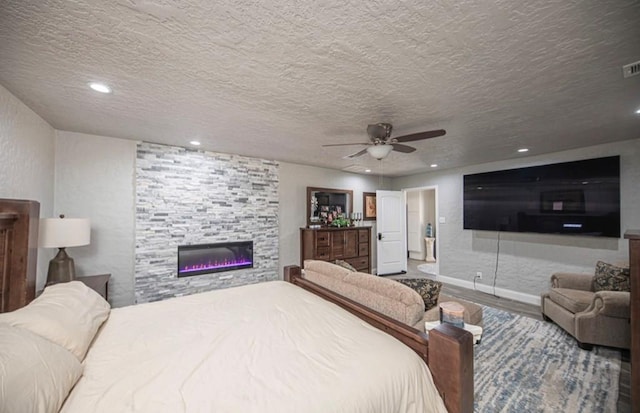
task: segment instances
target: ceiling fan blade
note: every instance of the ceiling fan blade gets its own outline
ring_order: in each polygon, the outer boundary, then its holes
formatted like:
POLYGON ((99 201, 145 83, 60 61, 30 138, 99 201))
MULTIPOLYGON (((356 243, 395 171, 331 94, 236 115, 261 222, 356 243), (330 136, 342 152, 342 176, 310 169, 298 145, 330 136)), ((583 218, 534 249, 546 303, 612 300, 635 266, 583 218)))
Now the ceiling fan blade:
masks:
POLYGON ((369 143, 345 143, 343 144, 330 144, 322 145, 322 147, 330 147, 343 146, 362 145, 369 145, 369 143))
POLYGON ((404 153, 411 153, 417 150, 416 149, 416 148, 406 145, 399 144, 395 143, 391 144, 393 146, 393 150, 404 153))
POLYGON ((440 130, 435 130, 422 132, 408 135, 401 136, 393 138, 394 141, 402 143, 404 142, 408 142, 426 139, 433 138, 445 135, 446 131, 442 129, 438 129, 440 130))
POLYGON ((353 158, 358 157, 366 153, 367 153, 367 149, 364 149, 356 153, 346 156, 344 157, 347 158, 353 158))

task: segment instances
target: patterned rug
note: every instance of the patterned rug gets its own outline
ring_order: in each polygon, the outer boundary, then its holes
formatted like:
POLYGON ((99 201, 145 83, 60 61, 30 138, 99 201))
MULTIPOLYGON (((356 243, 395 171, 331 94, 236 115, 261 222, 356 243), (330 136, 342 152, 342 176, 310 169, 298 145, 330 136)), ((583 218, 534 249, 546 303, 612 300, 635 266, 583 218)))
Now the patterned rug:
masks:
POLYGON ((475 412, 616 412, 620 367, 620 351, 596 346, 592 352, 579 349, 574 339, 553 323, 548 323, 484 306, 484 330, 481 344, 474 346, 475 402, 475 412))

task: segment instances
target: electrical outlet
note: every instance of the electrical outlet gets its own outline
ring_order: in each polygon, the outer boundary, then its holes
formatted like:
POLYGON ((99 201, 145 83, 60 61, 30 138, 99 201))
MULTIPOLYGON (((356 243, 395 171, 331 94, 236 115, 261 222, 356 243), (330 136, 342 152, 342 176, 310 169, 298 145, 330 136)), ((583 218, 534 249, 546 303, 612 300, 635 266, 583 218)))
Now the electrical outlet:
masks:
POLYGON ((482 279, 482 272, 478 271, 476 274, 475 279, 483 280, 482 279))

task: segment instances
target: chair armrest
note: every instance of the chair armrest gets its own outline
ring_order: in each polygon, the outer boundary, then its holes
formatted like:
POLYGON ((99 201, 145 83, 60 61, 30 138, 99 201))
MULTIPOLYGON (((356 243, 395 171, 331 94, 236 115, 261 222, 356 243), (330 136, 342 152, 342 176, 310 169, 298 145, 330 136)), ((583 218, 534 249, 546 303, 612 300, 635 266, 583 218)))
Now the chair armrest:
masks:
POLYGON ((593 291, 593 275, 585 274, 571 273, 567 273, 560 272, 552 274, 551 279, 551 283, 553 288, 563 288, 587 291, 593 291))
POLYGON ((595 295, 592 305, 587 311, 591 310, 601 315, 619 318, 630 318, 630 292, 612 291, 598 291, 595 295))

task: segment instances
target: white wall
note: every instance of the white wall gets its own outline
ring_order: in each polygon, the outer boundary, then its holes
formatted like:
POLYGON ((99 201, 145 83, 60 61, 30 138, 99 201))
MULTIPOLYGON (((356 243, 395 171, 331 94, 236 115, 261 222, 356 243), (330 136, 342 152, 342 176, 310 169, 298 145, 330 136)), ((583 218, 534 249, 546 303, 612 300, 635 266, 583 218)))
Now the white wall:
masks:
MULTIPOLYGON (((40 202, 40 213, 42 217, 50 215, 53 207, 54 191, 54 129, 46 122, 3 87, 0 85, 0 198, 10 198, 34 200, 40 202)), ((53 256, 52 251, 40 249, 38 257, 37 290, 43 289, 46 280, 48 262, 53 256)))
MULTIPOLYGON (((335 170, 282 162, 280 166, 279 224, 280 240, 280 247, 279 268, 281 273, 284 266, 295 264, 300 266, 300 228, 306 226, 306 190, 308 186, 317 187, 353 190, 353 212, 363 212, 363 192, 373 192, 377 189, 384 189, 385 181, 383 187, 379 187, 379 176, 374 176, 349 173, 335 170)), ((363 221, 363 225, 373 225, 371 246, 372 254, 372 267, 375 267, 376 258, 375 229, 375 221, 363 221)))
MULTIPOLYGON (((470 286, 477 271, 482 271, 484 290, 492 290, 497 256, 497 232, 463 230, 462 189, 463 175, 474 173, 617 155, 621 155, 621 231, 640 228, 640 161, 640 139, 556 153, 454 169, 432 172, 394 179, 391 186, 396 190, 433 185, 438 185, 438 216, 446 218, 446 224, 439 223, 437 237, 440 274, 466 283, 470 286)), ((628 243, 625 239, 599 238, 535 234, 501 233, 496 288, 518 293, 513 298, 534 302, 540 294, 548 289, 550 274, 559 271, 567 271, 592 273, 597 260, 612 262, 628 261, 628 243)))
POLYGON ((69 248, 68 253, 75 261, 77 275, 92 275, 110 273, 109 290, 109 300, 115 307, 134 303, 134 270, 135 200, 134 181, 136 148, 137 142, 135 141, 61 131, 57 131, 55 150, 56 154, 55 177, 55 207, 52 216, 60 214, 76 218, 91 218, 91 242, 90 246, 69 248))

